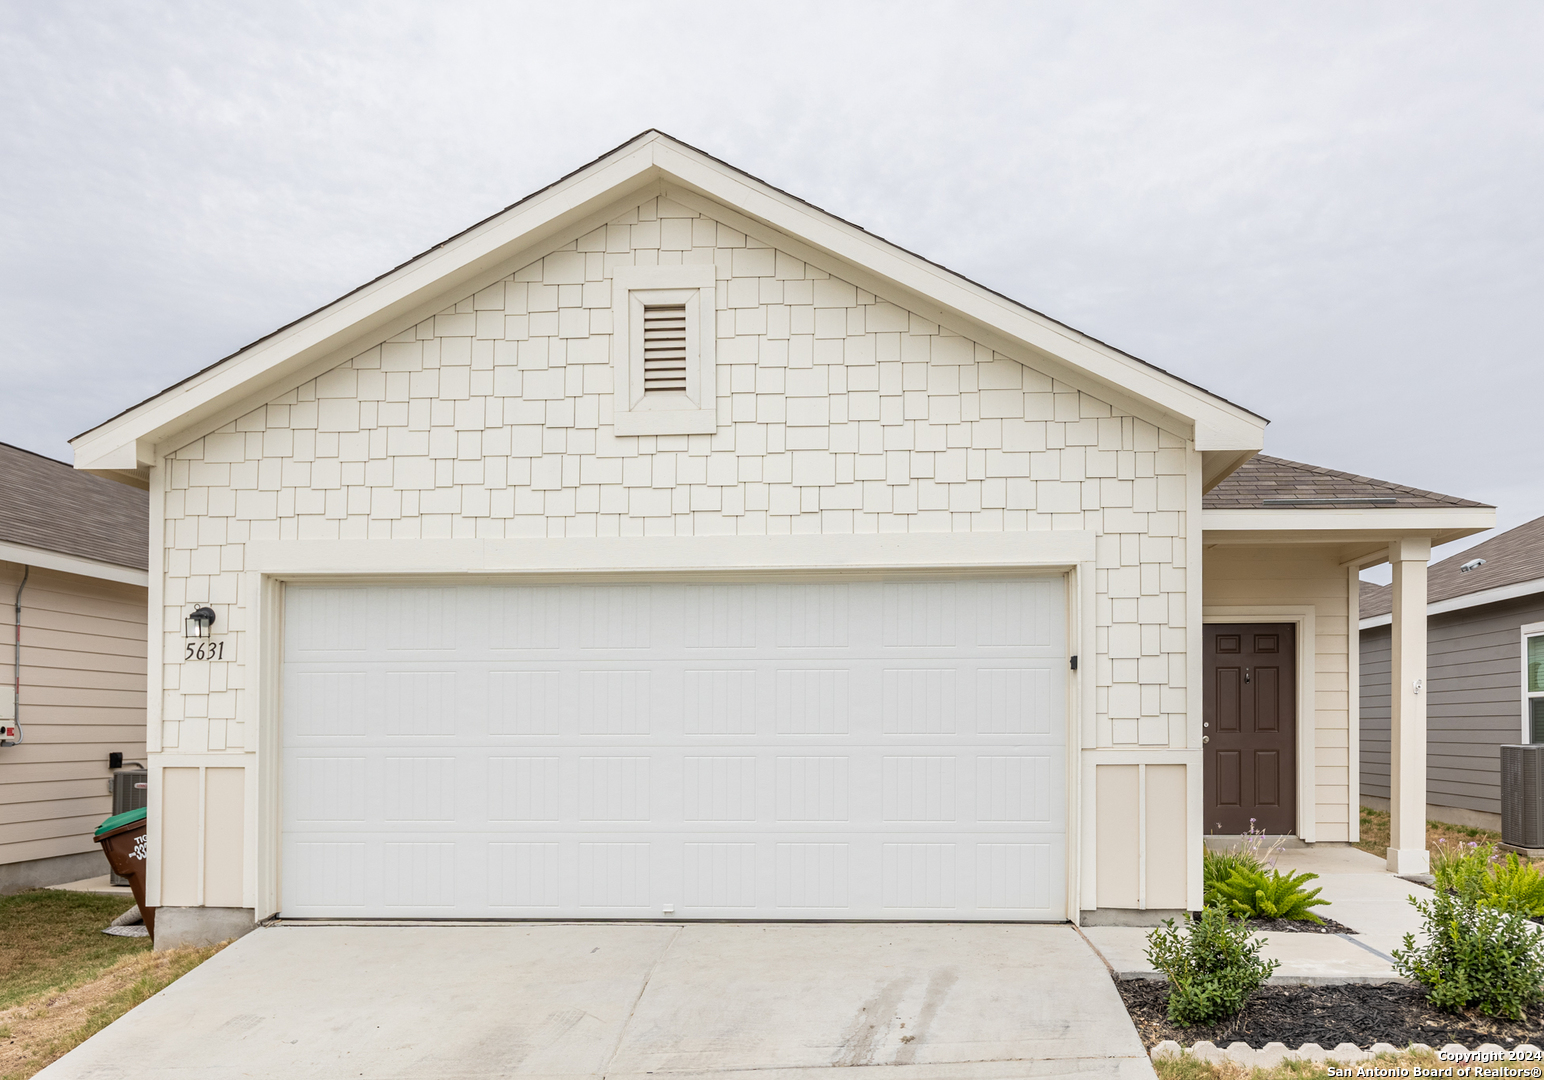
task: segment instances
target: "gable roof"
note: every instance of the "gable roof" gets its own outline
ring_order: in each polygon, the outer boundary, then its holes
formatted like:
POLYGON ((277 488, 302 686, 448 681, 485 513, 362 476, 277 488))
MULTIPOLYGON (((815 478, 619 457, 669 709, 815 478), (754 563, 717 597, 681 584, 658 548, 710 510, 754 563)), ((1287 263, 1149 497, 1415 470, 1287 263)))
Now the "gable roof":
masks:
POLYGON ((1489 508, 1486 504, 1381 480, 1261 454, 1253 457, 1203 495, 1203 509, 1355 509, 1389 507, 1424 509, 1448 507, 1463 508, 1489 508))
POLYGON ((651 130, 312 313, 264 337, 72 440, 77 466, 143 484, 157 455, 222 424, 251 397, 282 382, 299 382, 434 311, 450 291, 467 288, 513 261, 531 261, 565 241, 558 238, 589 229, 627 198, 652 190, 682 192, 709 199, 751 228, 776 237, 776 245, 815 263, 836 261, 857 271, 855 284, 940 322, 969 325, 968 336, 1058 377, 1078 380, 1116 407, 1145 410, 1194 435, 1197 450, 1217 454, 1216 473, 1262 445, 1264 418, 846 222, 660 132, 651 130))
POLYGON ((3 550, 7 545, 70 556, 142 571, 148 569, 148 496, 142 491, 73 469, 70 465, 0 442, 0 557, 10 561, 27 561, 27 553, 3 550))
MULTIPOLYGON (((1544 592, 1544 517, 1540 517, 1431 565, 1428 570, 1428 604, 1433 606, 1467 598, 1475 600, 1475 604, 1454 603, 1449 610, 1544 592), (1466 573, 1459 568, 1476 559, 1485 559, 1483 565, 1466 573)), ((1364 582, 1361 616, 1365 619, 1390 614, 1392 610, 1392 591, 1390 586, 1373 586, 1371 595, 1364 582)))

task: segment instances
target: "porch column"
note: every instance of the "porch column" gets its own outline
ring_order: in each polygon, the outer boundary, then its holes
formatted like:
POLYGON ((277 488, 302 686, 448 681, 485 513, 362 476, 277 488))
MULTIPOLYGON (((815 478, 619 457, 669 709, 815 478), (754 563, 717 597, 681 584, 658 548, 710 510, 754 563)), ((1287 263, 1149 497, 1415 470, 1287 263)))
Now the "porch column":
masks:
POLYGON ((1387 858, 1387 869, 1401 876, 1429 872, 1429 859, 1425 841, 1426 771, 1427 565, 1432 550, 1429 538, 1397 540, 1390 545, 1389 554, 1393 569, 1391 647, 1391 775, 1390 796, 1391 832, 1387 858))

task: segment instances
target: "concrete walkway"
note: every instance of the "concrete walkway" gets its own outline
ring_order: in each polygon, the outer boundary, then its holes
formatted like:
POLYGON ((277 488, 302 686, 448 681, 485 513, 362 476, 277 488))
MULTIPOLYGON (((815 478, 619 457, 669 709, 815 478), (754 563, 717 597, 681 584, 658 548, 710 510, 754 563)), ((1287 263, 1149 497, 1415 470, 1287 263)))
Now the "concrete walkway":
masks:
POLYGON ((192 1078, 523 1078, 735 1077, 740 1080, 829 1080, 833 1065, 900 1080, 997 1080, 1012 1077, 1154 1077, 1151 1065, 1100 959, 1068 925, 906 924, 550 924, 264 927, 243 938, 39 1074, 41 1080, 192 1078))
MULTIPOLYGON (((1267 942, 1262 955, 1282 962, 1270 981, 1281 983, 1383 982, 1398 979, 1392 963, 1392 950, 1401 946, 1406 931, 1420 936, 1420 918, 1408 898, 1432 896, 1431 890, 1388 873, 1383 860, 1352 847, 1322 845, 1283 850, 1278 858, 1277 869, 1319 874, 1309 887, 1321 887, 1320 898, 1332 902, 1329 908, 1314 909, 1359 932, 1355 936, 1276 932, 1262 933, 1267 942)), ((1090 927, 1084 933, 1121 977, 1158 977, 1144 956, 1149 928, 1090 927)))

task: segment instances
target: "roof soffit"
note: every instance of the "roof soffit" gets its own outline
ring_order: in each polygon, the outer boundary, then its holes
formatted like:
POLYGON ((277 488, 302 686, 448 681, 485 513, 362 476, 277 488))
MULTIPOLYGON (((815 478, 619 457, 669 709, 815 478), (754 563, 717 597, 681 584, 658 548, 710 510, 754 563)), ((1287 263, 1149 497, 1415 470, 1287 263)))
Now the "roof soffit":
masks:
POLYGON ((343 297, 71 440, 78 468, 141 474, 171 438, 196 438, 195 429, 214 429, 253 395, 340 360, 338 354, 390 323, 397 323, 483 276, 495 281, 510 260, 539 256, 538 249, 651 185, 694 192, 761 226, 762 239, 799 251, 818 251, 872 277, 860 285, 956 329, 964 319, 976 341, 1056 377, 1085 387, 1114 406, 1194 435, 1197 450, 1253 450, 1263 445, 1264 419, 893 245, 658 132, 649 132, 343 297))

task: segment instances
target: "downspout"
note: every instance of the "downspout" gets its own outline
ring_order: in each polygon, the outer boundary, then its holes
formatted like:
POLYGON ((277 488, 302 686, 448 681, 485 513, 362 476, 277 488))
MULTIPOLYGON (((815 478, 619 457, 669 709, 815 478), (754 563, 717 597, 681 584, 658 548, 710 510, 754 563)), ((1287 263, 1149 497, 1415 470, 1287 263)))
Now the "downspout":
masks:
POLYGON ((21 743, 24 739, 22 726, 20 721, 21 697, 20 651, 21 645, 21 599, 30 574, 30 565, 26 565, 14 599, 14 619, 15 623, 14 636, 13 681, 14 696, 13 701, 13 718, 10 724, 15 734, 0 741, 0 746, 11 746, 21 743))

